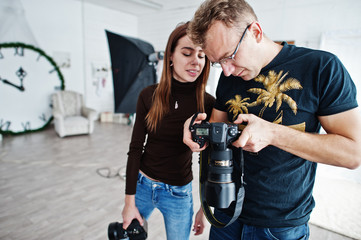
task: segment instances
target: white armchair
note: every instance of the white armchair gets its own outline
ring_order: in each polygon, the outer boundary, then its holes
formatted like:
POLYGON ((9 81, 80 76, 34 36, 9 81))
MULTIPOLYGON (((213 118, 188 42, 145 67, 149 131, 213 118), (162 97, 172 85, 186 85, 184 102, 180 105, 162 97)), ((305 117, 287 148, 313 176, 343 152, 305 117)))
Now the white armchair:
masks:
POLYGON ((55 130, 60 137, 71 135, 87 134, 91 134, 94 129, 94 122, 97 118, 97 113, 95 110, 85 107, 83 101, 83 96, 79 93, 72 91, 66 91, 58 91, 52 95, 53 111, 55 130))

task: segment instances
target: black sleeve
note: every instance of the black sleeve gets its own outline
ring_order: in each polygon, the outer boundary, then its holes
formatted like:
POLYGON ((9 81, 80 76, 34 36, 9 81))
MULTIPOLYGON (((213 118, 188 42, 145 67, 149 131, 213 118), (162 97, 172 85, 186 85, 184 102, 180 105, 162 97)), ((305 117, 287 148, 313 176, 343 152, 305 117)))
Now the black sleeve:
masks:
POLYGON ((136 118, 129 147, 127 166, 126 173, 126 188, 125 190, 126 194, 136 194, 136 186, 138 174, 140 166, 141 158, 143 153, 145 140, 147 134, 147 130, 145 118, 150 108, 152 101, 152 97, 155 87, 151 86, 144 89, 139 95, 136 108, 136 118))

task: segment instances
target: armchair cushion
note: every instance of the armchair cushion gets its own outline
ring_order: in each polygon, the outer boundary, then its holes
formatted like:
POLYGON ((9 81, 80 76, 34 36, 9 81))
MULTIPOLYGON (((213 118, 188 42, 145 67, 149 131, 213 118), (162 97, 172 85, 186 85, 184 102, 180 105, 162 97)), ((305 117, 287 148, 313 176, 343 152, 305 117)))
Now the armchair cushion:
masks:
POLYGON ((63 91, 61 94, 62 105, 64 114, 66 116, 77 116, 81 115, 81 108, 83 104, 83 100, 81 95, 74 92, 68 91, 63 91))

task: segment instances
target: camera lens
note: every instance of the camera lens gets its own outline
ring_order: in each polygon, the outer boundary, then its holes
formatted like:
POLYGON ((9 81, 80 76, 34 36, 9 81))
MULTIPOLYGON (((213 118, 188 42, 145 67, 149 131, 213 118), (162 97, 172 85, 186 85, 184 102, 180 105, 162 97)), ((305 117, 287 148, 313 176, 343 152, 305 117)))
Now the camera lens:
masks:
POLYGON ((233 166, 232 155, 232 150, 228 148, 222 151, 211 151, 211 159, 208 168, 208 178, 205 184, 205 194, 209 205, 218 208, 228 208, 231 203, 236 199, 235 194, 235 184, 232 179, 233 166))
POLYGON ((111 240, 129 240, 128 234, 126 230, 123 229, 122 224, 117 222, 112 222, 114 223, 110 223, 108 227, 108 239, 111 240))

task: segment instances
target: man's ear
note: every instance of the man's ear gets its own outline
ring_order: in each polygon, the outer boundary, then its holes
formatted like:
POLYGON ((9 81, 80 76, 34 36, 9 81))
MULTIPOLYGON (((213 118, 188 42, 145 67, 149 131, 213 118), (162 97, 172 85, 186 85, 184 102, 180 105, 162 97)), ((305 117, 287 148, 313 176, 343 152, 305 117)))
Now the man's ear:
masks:
POLYGON ((252 23, 249 28, 249 31, 253 33, 252 34, 258 43, 262 40, 263 36, 263 31, 261 26, 259 22, 256 21, 252 23))

